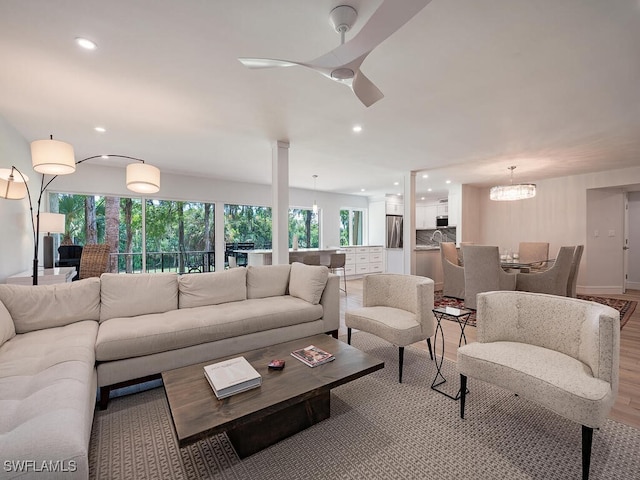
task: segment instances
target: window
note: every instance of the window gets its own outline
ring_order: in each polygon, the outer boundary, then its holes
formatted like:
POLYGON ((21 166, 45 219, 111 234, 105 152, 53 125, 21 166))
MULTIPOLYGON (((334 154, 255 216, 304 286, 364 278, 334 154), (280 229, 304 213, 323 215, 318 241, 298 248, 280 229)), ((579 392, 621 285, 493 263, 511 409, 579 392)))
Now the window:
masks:
POLYGON ((171 201, 154 199, 146 201, 146 248, 147 270, 152 272, 176 271, 180 273, 186 273, 214 271, 214 263, 214 205, 209 203, 171 201))
POLYGON ((298 209, 294 208, 289 210, 289 247, 293 246, 293 237, 298 236, 298 246, 301 248, 319 248, 319 230, 318 215, 309 209, 298 209))
POLYGON ((60 193, 49 194, 50 212, 65 214, 65 232, 59 243, 83 245, 90 243, 106 243, 111 246, 110 271, 142 272, 142 208, 140 199, 132 198, 125 198, 94 195, 79 195, 60 193))
POLYGON ((364 211, 360 210, 345 209, 340 211, 340 246, 363 245, 364 241, 364 211))

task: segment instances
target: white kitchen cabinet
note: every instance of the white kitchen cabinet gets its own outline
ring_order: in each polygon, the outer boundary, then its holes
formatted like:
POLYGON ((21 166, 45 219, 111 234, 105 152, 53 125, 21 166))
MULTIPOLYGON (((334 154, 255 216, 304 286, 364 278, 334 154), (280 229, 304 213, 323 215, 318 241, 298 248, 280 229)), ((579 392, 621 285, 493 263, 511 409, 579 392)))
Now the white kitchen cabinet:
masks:
POLYGON ((340 249, 341 252, 346 253, 345 271, 347 276, 353 276, 362 275, 370 273, 379 273, 384 271, 383 246, 355 246, 353 247, 345 247, 340 249))
POLYGON ((438 204, 437 205, 437 215, 440 216, 444 215, 448 215, 448 203, 440 203, 438 204))
POLYGON ((386 214, 389 215, 403 215, 404 211, 404 205, 402 204, 391 203, 387 202, 386 205, 386 214))
POLYGON ((425 224, 424 229, 435 229, 436 227, 437 208, 439 206, 435 205, 427 205, 425 215, 425 224))

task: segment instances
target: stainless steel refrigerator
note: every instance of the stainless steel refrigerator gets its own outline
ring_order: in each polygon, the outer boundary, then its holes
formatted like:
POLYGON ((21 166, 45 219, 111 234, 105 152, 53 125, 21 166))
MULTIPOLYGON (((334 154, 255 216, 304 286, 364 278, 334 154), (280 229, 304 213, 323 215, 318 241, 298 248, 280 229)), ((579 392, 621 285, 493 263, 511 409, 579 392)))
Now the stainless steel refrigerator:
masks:
POLYGON ((398 215, 386 215, 386 248, 403 248, 403 217, 398 215))

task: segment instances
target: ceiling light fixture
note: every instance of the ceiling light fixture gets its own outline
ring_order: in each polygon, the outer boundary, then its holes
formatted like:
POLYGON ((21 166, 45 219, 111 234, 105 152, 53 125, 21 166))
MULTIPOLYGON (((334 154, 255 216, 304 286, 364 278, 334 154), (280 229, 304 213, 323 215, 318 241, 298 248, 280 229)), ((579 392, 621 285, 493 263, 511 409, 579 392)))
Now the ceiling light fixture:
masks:
MULTIPOLYGON (((35 213, 28 185, 28 177, 13 165, 10 169, 0 169, 0 198, 17 200, 27 197, 32 218, 32 227, 34 242, 33 273, 33 285, 38 285, 38 261, 39 239, 42 219, 40 212, 43 194, 50 184, 60 175, 75 173, 76 165, 92 159, 104 157, 101 155, 91 156, 75 162, 73 148, 70 144, 56 140, 51 135, 50 139, 32 141, 31 146, 32 165, 34 170, 42 175, 35 213), (53 175, 49 180, 45 182, 45 175, 53 175)), ((137 162, 127 166, 127 188, 138 193, 154 193, 160 190, 160 172, 158 168, 145 163, 144 160, 124 155, 109 155, 109 157, 123 158, 137 162)), ((53 232, 56 230, 47 230, 53 232)))
POLYGON ((517 166, 511 166, 507 168, 510 170, 510 185, 495 186, 490 189, 490 199, 496 201, 512 201, 526 199, 535 197, 536 193, 536 184, 513 184, 513 171, 517 166))
POLYGON ((316 180, 318 176, 317 174, 312 175, 312 176, 314 180, 314 199, 312 209, 314 214, 316 214, 318 211, 318 207, 316 199, 316 180))
POLYGON ((362 126, 358 125, 356 125, 351 129, 356 133, 360 133, 362 130, 362 126))
POLYGON ((451 180, 446 180, 445 184, 446 183, 447 184, 451 184, 451 180))
POLYGON ((88 50, 94 50, 97 48, 97 44, 94 42, 88 39, 80 37, 76 37, 75 42, 81 47, 88 50))
POLYGON ((428 178, 428 174, 423 174, 422 177, 423 179, 427 179, 428 178))
POLYGON ((394 186, 398 186, 399 184, 399 182, 394 182, 394 186))
POLYGON ((105 133, 106 131, 107 130, 103 127, 98 126, 94 128, 95 131, 101 133, 105 133))
POLYGON ((366 191, 365 188, 361 188, 361 192, 365 192, 366 191))

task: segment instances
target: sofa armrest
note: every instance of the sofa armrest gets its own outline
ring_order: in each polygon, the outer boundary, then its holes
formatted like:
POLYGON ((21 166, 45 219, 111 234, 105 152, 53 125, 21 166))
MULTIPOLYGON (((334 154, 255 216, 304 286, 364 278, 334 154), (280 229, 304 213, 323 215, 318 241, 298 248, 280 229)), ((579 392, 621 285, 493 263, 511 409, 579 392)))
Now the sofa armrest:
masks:
POLYGON ((327 283, 320 299, 320 304, 323 308, 323 320, 325 324, 325 331, 330 332, 339 329, 340 319, 340 313, 339 286, 340 276, 330 273, 328 277, 327 283))

